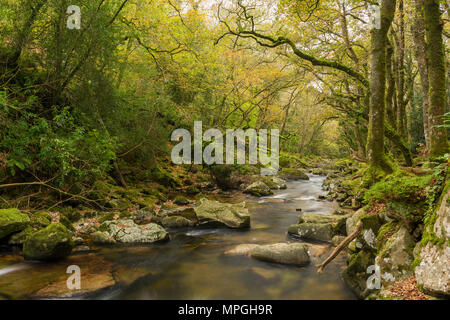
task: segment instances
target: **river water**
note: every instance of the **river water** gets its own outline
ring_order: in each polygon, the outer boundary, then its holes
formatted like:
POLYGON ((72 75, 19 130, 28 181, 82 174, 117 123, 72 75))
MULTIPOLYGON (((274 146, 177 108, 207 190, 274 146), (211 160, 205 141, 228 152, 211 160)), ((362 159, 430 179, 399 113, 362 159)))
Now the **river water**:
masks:
MULTIPOLYGON (((220 200, 233 202, 246 200, 251 218, 251 228, 247 230, 219 229, 198 229, 170 230, 171 240, 166 243, 147 246, 97 248, 94 252, 77 254, 80 258, 101 257, 131 281, 121 281, 105 290, 83 297, 91 299, 301 299, 355 299, 340 277, 340 272, 345 264, 344 259, 340 256, 330 263, 322 274, 317 274, 314 264, 324 259, 327 254, 318 259, 313 259, 311 264, 305 267, 289 266, 259 261, 245 256, 228 256, 223 253, 237 245, 246 243, 263 244, 300 241, 287 236, 287 227, 297 222, 300 212, 295 210, 301 208, 303 212, 330 213, 337 207, 335 203, 317 200, 318 195, 323 194, 321 187, 324 177, 312 176, 309 181, 291 181, 287 183, 289 189, 276 191, 273 196, 261 198, 242 196, 220 200)), ((50 282, 52 277, 43 274, 48 269, 45 264, 30 264, 25 266, 23 262, 2 268, 0 255, 0 294, 5 291, 4 297, 19 297, 27 292, 31 293, 50 282), (14 286, 13 294, 1 288, 9 284, 14 286), (36 280, 41 273, 43 280, 36 280), (31 277, 35 280, 28 280, 23 278, 31 277)))

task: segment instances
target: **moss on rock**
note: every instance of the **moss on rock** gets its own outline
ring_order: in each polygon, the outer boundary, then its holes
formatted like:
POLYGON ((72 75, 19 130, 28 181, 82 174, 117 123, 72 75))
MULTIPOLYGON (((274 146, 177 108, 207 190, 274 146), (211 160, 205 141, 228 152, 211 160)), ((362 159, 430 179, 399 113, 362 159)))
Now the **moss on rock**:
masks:
POLYGON ((30 260, 35 260, 50 261, 64 258, 70 254, 74 245, 71 233, 69 231, 62 223, 54 223, 28 237, 24 243, 23 252, 25 259, 30 260))
POLYGON ((23 213, 20 210, 13 208, 9 209, 0 209, 0 239, 4 238, 9 235, 16 232, 23 230, 30 224, 30 220, 27 214, 23 213))

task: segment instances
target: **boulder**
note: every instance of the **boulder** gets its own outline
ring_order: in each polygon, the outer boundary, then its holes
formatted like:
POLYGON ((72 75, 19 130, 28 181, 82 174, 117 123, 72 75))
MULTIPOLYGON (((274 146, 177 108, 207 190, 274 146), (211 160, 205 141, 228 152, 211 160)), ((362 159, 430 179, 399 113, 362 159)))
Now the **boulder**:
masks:
POLYGON ((105 232, 98 231, 93 233, 90 236, 93 243, 99 245, 105 245, 114 244, 116 243, 115 239, 105 232))
POLYGON ((434 214, 435 220, 434 224, 426 225, 425 228, 422 241, 422 247, 419 255, 420 263, 415 269, 415 274, 418 285, 422 288, 424 292, 433 295, 449 297, 450 295, 450 241, 450 191, 447 191, 444 195, 437 210, 434 214))
POLYGON ((175 228, 192 227, 196 225, 196 222, 181 216, 168 216, 161 219, 161 223, 164 227, 171 228, 175 228))
POLYGON ((137 224, 141 225, 142 224, 146 224, 150 223, 154 219, 155 213, 151 210, 145 209, 141 209, 143 210, 139 210, 133 213, 130 218, 131 219, 137 224))
POLYGON ((176 196, 174 200, 174 203, 178 205, 187 205, 189 204, 189 200, 185 197, 181 195, 177 196, 176 196))
POLYGON ((413 237, 411 236, 406 227, 402 226, 399 230, 390 237, 379 251, 375 261, 380 268, 381 280, 384 286, 388 285, 394 281, 401 281, 413 276, 413 272, 411 266, 414 259, 413 255, 413 251, 415 244, 413 237))
POLYGON ((250 228, 250 217, 248 214, 248 209, 245 208, 245 202, 235 204, 221 203, 217 201, 212 201, 204 198, 200 200, 194 208, 195 213, 198 219, 200 225, 207 226, 225 226, 231 228, 250 228))
POLYGON ((256 181, 248 186, 244 191, 244 193, 248 193, 254 196, 260 197, 265 196, 272 195, 273 193, 269 187, 268 185, 261 181, 256 181))
POLYGON ((104 223, 99 227, 99 231, 106 232, 110 236, 120 243, 151 243, 159 241, 168 240, 170 235, 160 226, 154 223, 150 223, 145 225, 138 225, 132 220, 117 220, 115 221, 108 221, 104 223))
POLYGON ((299 224, 307 223, 330 224, 332 228, 334 233, 344 235, 346 234, 346 221, 349 215, 343 216, 339 216, 331 214, 327 214, 308 212, 306 212, 299 216, 299 224))
POLYGON ((323 241, 331 241, 333 236, 333 230, 330 224, 306 223, 291 225, 288 230, 288 234, 308 240, 323 241))
POLYGON ((349 287, 354 294, 360 299, 364 299, 371 293, 371 289, 367 287, 368 278, 372 275, 368 271, 370 266, 374 266, 374 257, 371 252, 369 252, 362 250, 357 253, 352 255, 348 264, 346 268, 342 272, 342 277, 344 281, 349 287))
POLYGON ((259 245, 253 244, 240 244, 231 249, 226 251, 224 254, 226 255, 237 256, 250 256, 250 251, 259 245))
POLYGON ((270 178, 273 183, 275 184, 277 189, 287 189, 286 181, 278 177, 274 176, 270 178))
POLYGON ((33 234, 26 239, 23 246, 23 253, 26 260, 36 260, 49 261, 62 259, 70 255, 74 245, 70 231, 65 226, 60 223, 54 223, 41 230, 33 234))
POLYGON ((279 175, 282 179, 295 180, 309 180, 309 176, 301 169, 287 168, 283 168, 279 174, 279 175))
POLYGON ((298 243, 276 243, 278 244, 261 245, 257 246, 250 250, 250 256, 253 258, 264 261, 285 264, 297 265, 301 266, 306 265, 310 262, 310 258, 308 252, 308 246, 304 244, 298 243))
POLYGON ((4 238, 9 235, 13 233, 18 232, 23 230, 29 225, 30 221, 29 216, 17 209, 12 208, 10 209, 0 209, 0 239, 4 238))

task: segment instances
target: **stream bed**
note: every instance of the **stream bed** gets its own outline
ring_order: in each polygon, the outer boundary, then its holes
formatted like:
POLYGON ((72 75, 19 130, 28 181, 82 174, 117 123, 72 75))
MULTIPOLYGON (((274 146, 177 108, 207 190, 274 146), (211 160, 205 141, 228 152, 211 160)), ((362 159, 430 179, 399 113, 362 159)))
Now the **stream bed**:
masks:
POLYGON ((304 267, 289 266, 259 261, 245 256, 228 256, 223 253, 239 244, 266 244, 290 241, 301 241, 287 236, 288 226, 296 223, 300 214, 296 209, 301 208, 303 212, 331 213, 338 207, 336 203, 316 199, 324 193, 321 187, 324 177, 311 175, 309 181, 300 180, 287 182, 288 189, 276 191, 274 195, 260 198, 241 195, 237 197, 219 199, 224 202, 246 201, 251 217, 251 228, 247 230, 237 230, 221 228, 207 229, 187 229, 169 230, 171 238, 169 242, 145 246, 122 246, 93 248, 87 252, 77 252, 64 261, 52 264, 24 262, 18 255, 0 255, 0 298, 44 298, 46 291, 39 291, 55 282, 61 285, 52 287, 52 292, 65 291, 66 267, 71 264, 80 265, 82 287, 103 282, 109 283, 106 289, 76 297, 83 299, 279 299, 356 299, 340 278, 340 272, 346 263, 341 255, 331 262, 322 274, 317 274, 315 264, 324 259, 328 253, 304 267))

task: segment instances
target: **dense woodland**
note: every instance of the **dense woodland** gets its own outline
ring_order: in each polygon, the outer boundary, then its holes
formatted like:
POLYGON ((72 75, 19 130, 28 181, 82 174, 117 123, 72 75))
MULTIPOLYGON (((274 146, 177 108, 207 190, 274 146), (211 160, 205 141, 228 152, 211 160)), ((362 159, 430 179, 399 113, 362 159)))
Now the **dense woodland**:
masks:
MULTIPOLYGON (((78 212, 129 208, 133 200, 123 207, 111 204, 104 188, 119 190, 127 197, 131 191, 150 186, 137 203, 138 207, 159 206, 173 190, 204 192, 196 180, 211 176, 218 189, 240 189, 231 176, 240 175, 240 184, 255 170, 250 165, 216 166, 175 166, 170 162, 171 134, 177 127, 192 131, 194 121, 202 121, 204 128, 233 129, 280 129, 281 170, 315 168, 316 173, 329 174, 331 169, 339 171, 338 183, 346 194, 341 200, 354 210, 364 206, 370 212, 378 212, 393 202, 401 206, 395 219, 407 225, 411 233, 422 225, 415 241, 449 244, 425 228, 436 221, 435 213, 447 189, 448 135, 450 116, 449 63, 450 3, 437 0, 260 0, 238 1, 178 0, 0 0, 0 207, 64 212, 71 219, 78 212), (68 29, 70 4, 81 8, 81 29, 68 29), (371 16, 368 10, 374 4, 379 4, 380 16, 371 16), (414 220, 401 216, 405 210, 414 213, 414 220)), ((334 190, 338 199, 342 190, 334 190)))

